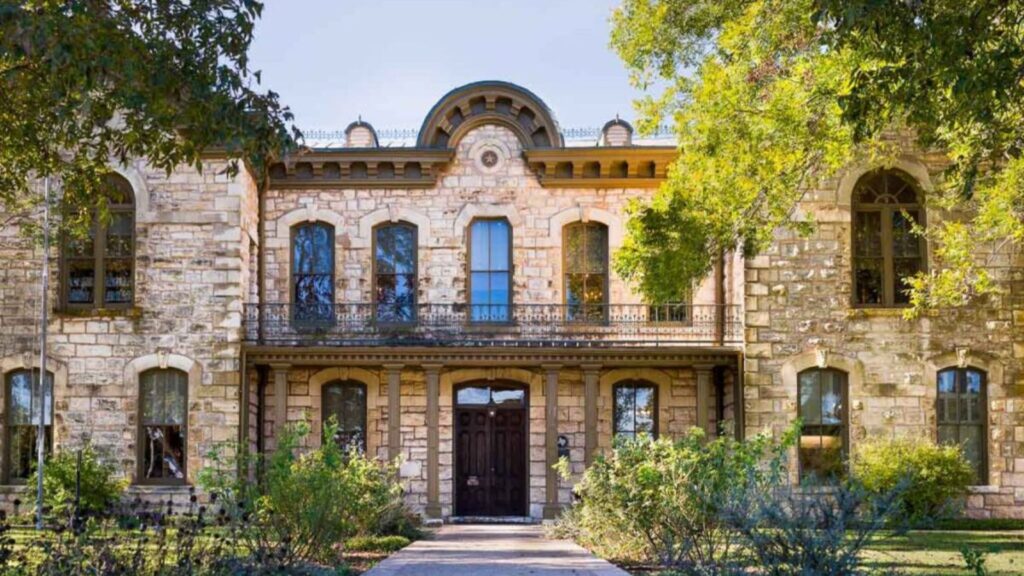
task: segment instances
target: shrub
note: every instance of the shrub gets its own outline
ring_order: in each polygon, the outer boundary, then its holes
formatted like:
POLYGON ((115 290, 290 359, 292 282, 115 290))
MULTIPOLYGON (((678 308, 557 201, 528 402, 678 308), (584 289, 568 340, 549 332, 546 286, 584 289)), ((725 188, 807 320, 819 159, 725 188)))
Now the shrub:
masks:
MULTIPOLYGON (((113 465, 103 462, 90 444, 86 444, 80 451, 62 451, 55 454, 46 461, 43 478, 44 486, 44 510, 49 509, 53 515, 63 519, 74 511, 77 489, 79 494, 78 513, 85 516, 107 514, 120 499, 127 485, 127 480, 117 477, 117 470, 113 465), (80 477, 80 491, 78 487, 80 477)), ((28 486, 35 486, 38 477, 34 471, 28 482, 28 486)))
POLYGON ((733 492, 746 486, 770 483, 782 470, 782 455, 794 436, 790 432, 782 445, 773 444, 767 436, 761 435, 744 443, 725 437, 706 442, 702 432, 695 430, 678 441, 645 437, 618 440, 610 457, 598 457, 575 489, 581 500, 565 518, 562 530, 576 535, 583 545, 606 557, 643 562, 655 562, 660 566, 695 574, 724 573, 735 550, 736 533, 723 525, 719 516, 722 508, 733 492))
POLYGON ((347 541, 345 546, 347 550, 359 552, 372 552, 391 553, 401 549, 409 545, 412 542, 405 536, 360 536, 352 538, 347 541))
POLYGON ((864 442, 853 456, 853 474, 869 492, 879 495, 892 491, 903 482, 907 488, 901 491, 901 498, 898 503, 902 517, 915 524, 928 523, 951 514, 961 502, 973 480, 974 472, 958 447, 937 445, 925 439, 878 439, 864 442))

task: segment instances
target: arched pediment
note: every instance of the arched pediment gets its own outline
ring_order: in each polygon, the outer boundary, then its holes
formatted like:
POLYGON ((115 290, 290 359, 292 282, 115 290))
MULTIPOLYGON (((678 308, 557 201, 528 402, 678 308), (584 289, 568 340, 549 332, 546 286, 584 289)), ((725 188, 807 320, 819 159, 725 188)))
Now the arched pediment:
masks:
POLYGON ((496 81, 485 81, 466 85, 450 91, 435 104, 426 117, 419 132, 417 146, 427 148, 453 148, 465 133, 483 124, 497 124, 507 127, 515 133, 525 149, 559 147, 563 145, 562 135, 551 111, 543 101, 530 91, 511 83, 496 81))

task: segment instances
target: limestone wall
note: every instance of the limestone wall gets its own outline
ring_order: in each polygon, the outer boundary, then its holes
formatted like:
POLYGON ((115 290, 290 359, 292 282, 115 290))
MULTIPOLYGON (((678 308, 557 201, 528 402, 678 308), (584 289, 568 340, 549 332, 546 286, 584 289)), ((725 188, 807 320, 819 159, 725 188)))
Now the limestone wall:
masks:
MULTIPOLYGON (((746 261, 746 299, 745 422, 748 435, 767 429, 780 431, 797 417, 797 371, 822 363, 818 354, 824 354, 824 364, 850 371, 850 431, 852 448, 867 437, 920 435, 935 438, 936 371, 959 364, 958 349, 967 364, 987 370, 988 376, 988 415, 989 487, 979 488, 970 505, 987 507, 985 514, 1024 517, 1024 404, 1019 345, 1022 336, 1020 256, 992 253, 990 248, 981 248, 976 256, 987 261, 1006 292, 985 306, 959 311, 944 311, 905 321, 898 309, 870 310, 851 306, 851 190, 859 176, 874 166, 859 166, 807 194, 798 212, 818 222, 814 232, 806 239, 780 230, 772 247, 763 255, 746 261)), ((942 156, 908 152, 895 166, 914 176, 927 195, 941 176, 942 156)), ((948 216, 929 206, 926 220, 931 223, 948 216)), ((910 142, 903 142, 904 150, 913 151, 910 142)))
MULTIPOLYGON (((89 440, 129 478, 135 475, 137 437, 138 369, 169 365, 189 372, 187 472, 191 481, 204 463, 203 456, 215 443, 237 439, 239 426, 239 387, 242 307, 248 296, 251 237, 255 237, 256 187, 244 172, 233 178, 223 173, 224 163, 210 161, 201 173, 183 167, 169 176, 140 162, 117 169, 133 184, 136 205, 134 306, 130 309, 68 312, 60 309, 58 296, 59 264, 57 247, 51 254, 49 369, 56 374, 54 440, 59 449, 73 448, 89 440)), ((0 354, 4 372, 36 364, 40 250, 22 236, 16 226, 6 226, 0 232, 0 354)))

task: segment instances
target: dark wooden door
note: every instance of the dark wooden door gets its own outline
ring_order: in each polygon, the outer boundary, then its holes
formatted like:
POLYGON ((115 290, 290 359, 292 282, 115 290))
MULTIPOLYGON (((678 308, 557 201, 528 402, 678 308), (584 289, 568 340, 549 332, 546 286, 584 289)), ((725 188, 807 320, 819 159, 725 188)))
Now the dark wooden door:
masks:
POLYGON ((456 407, 456 516, 525 516, 526 512, 526 408, 456 407))

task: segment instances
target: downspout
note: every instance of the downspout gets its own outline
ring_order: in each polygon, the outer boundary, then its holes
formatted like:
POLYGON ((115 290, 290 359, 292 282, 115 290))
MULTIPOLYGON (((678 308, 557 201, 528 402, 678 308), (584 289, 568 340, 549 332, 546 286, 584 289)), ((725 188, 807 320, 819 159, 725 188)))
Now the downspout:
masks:
POLYGON ((722 426, 725 419, 725 371, 727 368, 723 366, 716 366, 713 372, 713 384, 715 391, 715 397, 716 403, 715 407, 716 415, 716 425, 715 436, 716 438, 721 435, 723 428, 722 426))
POLYGON ((716 341, 719 346, 723 346, 725 341, 726 315, 726 300, 725 277, 724 252, 719 250, 715 264, 715 285, 716 291, 715 295, 716 313, 716 341))

